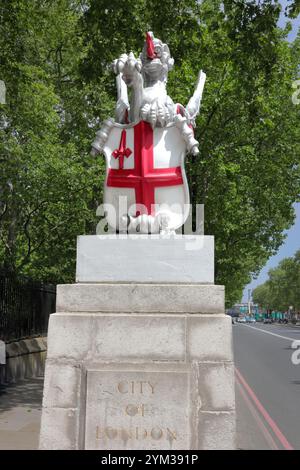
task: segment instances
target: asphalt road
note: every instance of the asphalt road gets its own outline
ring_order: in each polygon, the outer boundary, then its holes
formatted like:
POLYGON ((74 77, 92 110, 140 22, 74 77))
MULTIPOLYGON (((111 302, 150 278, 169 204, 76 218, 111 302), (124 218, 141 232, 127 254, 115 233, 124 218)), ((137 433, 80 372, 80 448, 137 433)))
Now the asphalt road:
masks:
MULTIPOLYGON (((292 363, 292 355, 296 350, 292 348, 293 340, 298 340, 300 345, 300 328, 287 325, 279 325, 275 324, 267 325, 259 324, 253 325, 235 324, 233 330, 236 374, 237 408, 239 410, 237 427, 239 436, 238 441, 239 448, 258 449, 300 449, 300 364, 296 365, 292 363)), ((297 357, 300 359, 300 352, 297 357)))

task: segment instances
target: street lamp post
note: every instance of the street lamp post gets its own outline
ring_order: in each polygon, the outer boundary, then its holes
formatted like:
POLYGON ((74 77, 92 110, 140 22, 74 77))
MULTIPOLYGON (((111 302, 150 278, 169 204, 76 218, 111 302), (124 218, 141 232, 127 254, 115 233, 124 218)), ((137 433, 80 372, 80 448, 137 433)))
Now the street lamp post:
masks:
POLYGON ((252 289, 248 289, 248 315, 251 316, 251 299, 252 289))

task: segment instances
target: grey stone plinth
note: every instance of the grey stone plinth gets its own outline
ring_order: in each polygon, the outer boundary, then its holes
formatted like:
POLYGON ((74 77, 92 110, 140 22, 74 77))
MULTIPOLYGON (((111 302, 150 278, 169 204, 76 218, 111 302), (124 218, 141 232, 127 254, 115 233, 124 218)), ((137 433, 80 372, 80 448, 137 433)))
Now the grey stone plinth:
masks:
POLYGON ((84 283, 97 282, 174 283, 214 283, 214 237, 210 236, 190 235, 176 235, 169 238, 163 238, 159 236, 137 235, 124 236, 120 235, 104 235, 102 236, 79 236, 77 244, 77 258, 76 281, 84 283))
POLYGON ((217 411, 204 412, 200 411, 198 417, 198 437, 197 448, 208 450, 233 450, 235 445, 236 421, 235 412, 231 411, 217 411))
POLYGON ((40 449, 45 450, 77 450, 79 447, 78 439, 79 433, 78 409, 55 407, 43 407, 41 422, 40 449))
POLYGON ((224 287, 216 285, 190 284, 180 284, 176 283, 170 284, 121 283, 117 284, 103 283, 95 284, 79 284, 61 285, 57 286, 57 311, 66 312, 85 312, 138 313, 224 313, 224 287))
POLYGON ((143 449, 148 450, 235 449, 235 412, 234 377, 231 318, 224 314, 224 292, 222 286, 146 284, 88 284, 59 287, 57 303, 61 311, 50 316, 48 346, 40 439, 40 449, 143 449))
POLYGON ((225 315, 153 314, 58 313, 50 316, 48 346, 48 358, 62 360, 66 357, 74 361, 135 362, 133 363, 160 361, 178 361, 182 362, 195 361, 206 361, 215 362, 232 361, 231 318, 225 315), (51 335, 52 330, 56 333, 51 335))

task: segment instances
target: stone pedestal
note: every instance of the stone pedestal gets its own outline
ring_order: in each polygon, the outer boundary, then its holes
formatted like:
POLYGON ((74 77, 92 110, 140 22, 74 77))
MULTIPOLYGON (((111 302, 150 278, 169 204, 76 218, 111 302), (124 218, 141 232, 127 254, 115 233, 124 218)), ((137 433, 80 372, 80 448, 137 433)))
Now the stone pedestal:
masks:
POLYGON ((129 282, 184 283, 214 283, 214 236, 174 236, 170 238, 163 238, 158 235, 131 235, 115 236, 78 236, 77 251, 76 282, 129 282))
MULTIPOLYGON (((82 270, 82 260, 86 260, 86 241, 78 257, 82 258, 77 267, 77 278, 81 279, 81 283, 57 286, 57 313, 50 316, 48 346, 40 442, 40 449, 143 449, 147 450, 235 449, 235 409, 233 355, 231 331, 231 318, 224 315, 224 288, 210 283, 186 282, 186 276, 197 277, 197 264, 201 262, 201 255, 195 250, 195 266, 191 266, 183 242, 174 263, 169 259, 173 246, 168 247, 167 254, 170 272, 177 273, 176 282, 163 283, 161 273, 157 273, 158 282, 153 267, 156 262, 164 264, 164 254, 160 243, 152 243, 154 262, 149 268, 154 282, 137 282, 130 273, 137 273, 134 268, 147 271, 147 264, 142 254, 145 249, 142 241, 132 261, 130 247, 126 258, 126 245, 124 244, 122 273, 115 274, 116 282, 106 282, 111 271, 115 272, 115 262, 111 239, 100 237, 103 249, 98 248, 97 258, 93 258, 94 272, 100 273, 101 265, 106 267, 102 280, 85 282, 87 267, 82 270), (111 251, 111 268, 109 264, 107 245, 111 251), (127 283, 123 280, 129 263, 127 283)), ((91 243, 99 244, 99 237, 89 237, 91 243)), ((150 251, 152 241, 144 239, 150 251)), ((117 253, 119 240, 115 239, 117 253)), ((213 263, 207 269, 213 269, 213 263)))

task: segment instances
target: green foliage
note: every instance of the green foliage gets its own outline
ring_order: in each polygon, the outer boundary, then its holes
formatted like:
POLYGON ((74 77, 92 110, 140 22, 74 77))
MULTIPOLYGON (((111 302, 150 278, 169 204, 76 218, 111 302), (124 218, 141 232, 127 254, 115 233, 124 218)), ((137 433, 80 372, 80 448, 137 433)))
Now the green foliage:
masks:
POLYGON ((276 268, 271 269, 269 272, 269 279, 263 284, 254 289, 253 294, 253 300, 261 305, 265 308, 281 311, 287 311, 291 305, 295 311, 300 311, 300 250, 294 256, 294 257, 283 259, 276 268))
POLYGON ((259 304, 263 309, 267 310, 271 308, 272 300, 268 281, 263 284, 258 286, 254 289, 252 294, 253 296, 253 300, 254 302, 259 304))
POLYGON ((289 2, 290 4, 286 6, 285 13, 289 18, 297 18, 300 13, 300 0, 293 0, 295 1, 289 0, 289 2))
POLYGON ((169 77, 168 91, 174 100, 186 105, 192 93, 199 68, 208 73, 201 113, 197 121, 196 137, 200 142, 201 157, 186 160, 192 203, 205 204, 205 231, 216 238, 216 283, 225 284, 228 304, 240 299, 242 288, 278 249, 284 238, 283 233, 294 221, 293 201, 299 200, 300 189, 299 170, 299 107, 292 104, 292 83, 297 76, 300 52, 299 36, 292 45, 286 39, 288 28, 284 31, 276 27, 281 8, 278 1, 167 0, 163 2, 156 0, 87 0, 6 0, 0 7, 0 44, 1 78, 6 82, 8 103, 0 108, 0 160, 1 166, 0 183, 0 264, 45 280, 64 282, 74 279, 75 242, 77 234, 94 233, 96 224, 95 209, 101 201, 104 166, 101 158, 95 160, 88 156, 91 141, 100 121, 113 114, 116 94, 113 75, 108 67, 123 51, 139 53, 143 45, 144 33, 149 29, 169 45, 176 65, 169 77))
POLYGON ((1 107, 0 142, 0 188, 1 192, 0 219, 0 264, 13 271, 25 273, 45 281, 60 282, 72 281, 74 277, 76 244, 76 236, 95 226, 96 220, 92 208, 95 202, 95 187, 100 193, 99 173, 101 166, 88 156, 88 143, 92 136, 85 119, 83 125, 84 99, 79 93, 79 87, 72 82, 80 79, 75 74, 71 75, 78 63, 77 45, 75 37, 79 14, 72 12, 69 1, 50 2, 46 1, 23 1, 13 0, 0 5, 1 33, 0 37, 1 75, 7 86, 7 103, 1 107), (70 121, 74 118, 69 109, 77 116, 74 133, 70 131, 70 121))

